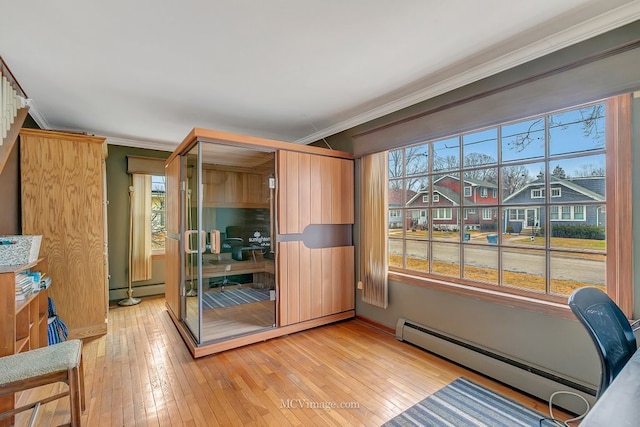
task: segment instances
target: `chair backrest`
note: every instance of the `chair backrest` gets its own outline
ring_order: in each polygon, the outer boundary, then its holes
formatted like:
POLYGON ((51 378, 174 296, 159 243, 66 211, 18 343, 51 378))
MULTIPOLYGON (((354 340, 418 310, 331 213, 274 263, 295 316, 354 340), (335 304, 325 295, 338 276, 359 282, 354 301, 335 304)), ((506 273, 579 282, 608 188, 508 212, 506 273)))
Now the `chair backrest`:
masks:
POLYGON ((584 287, 574 291, 569 298, 568 303, 571 309, 578 319, 586 328, 596 347, 601 363, 601 381, 596 395, 597 399, 606 389, 635 352, 636 348, 636 338, 628 320, 624 314, 611 298, 603 291, 594 287, 584 287))

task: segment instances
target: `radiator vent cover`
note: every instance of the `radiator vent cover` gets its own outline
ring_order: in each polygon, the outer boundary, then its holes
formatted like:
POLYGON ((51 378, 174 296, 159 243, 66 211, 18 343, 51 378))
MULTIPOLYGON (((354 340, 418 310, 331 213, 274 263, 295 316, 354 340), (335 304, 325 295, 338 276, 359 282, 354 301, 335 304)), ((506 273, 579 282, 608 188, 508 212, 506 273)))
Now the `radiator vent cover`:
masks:
MULTIPOLYGON (((592 406, 595 401, 595 389, 579 381, 511 357, 492 350, 403 318, 399 318, 396 328, 396 338, 401 341, 405 341, 433 353, 543 400, 548 401, 551 394, 557 391, 568 391, 582 395, 592 406)), ((580 414, 585 411, 585 403, 577 397, 562 394, 554 397, 554 404, 575 414, 580 414)))

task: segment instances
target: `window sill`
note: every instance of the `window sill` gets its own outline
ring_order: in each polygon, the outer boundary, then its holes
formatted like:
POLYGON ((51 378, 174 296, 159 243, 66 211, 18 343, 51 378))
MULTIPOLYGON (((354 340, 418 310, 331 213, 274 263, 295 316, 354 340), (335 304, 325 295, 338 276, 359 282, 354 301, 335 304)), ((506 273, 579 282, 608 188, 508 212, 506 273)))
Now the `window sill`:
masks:
POLYGON ((390 271, 388 275, 389 280, 454 294, 502 305, 571 320, 577 320, 566 303, 542 300, 524 295, 505 292, 498 290, 483 288, 431 278, 421 277, 394 271, 390 271))
POLYGON ((165 254, 165 252, 163 251, 161 252, 160 251, 152 253, 152 259, 164 258, 165 254))

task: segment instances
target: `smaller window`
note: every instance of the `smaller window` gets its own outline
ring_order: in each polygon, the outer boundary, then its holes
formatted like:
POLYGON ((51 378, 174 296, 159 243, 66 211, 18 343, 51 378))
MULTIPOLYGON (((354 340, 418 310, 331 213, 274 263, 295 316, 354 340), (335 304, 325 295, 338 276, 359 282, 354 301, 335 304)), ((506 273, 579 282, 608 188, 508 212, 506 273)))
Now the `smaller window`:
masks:
POLYGON ((154 176, 151 176, 152 189, 151 194, 151 224, 152 250, 155 254, 164 253, 166 232, 166 213, 165 208, 166 204, 165 181, 165 176, 154 176))
POLYGON ((559 218, 559 207, 557 206, 551 206, 550 209, 550 218, 552 221, 556 220, 556 222, 559 218))
POLYGON ((433 194, 433 200, 434 204, 435 202, 439 202, 439 194, 433 194))
POLYGON ((511 209, 509 212, 509 219, 515 221, 523 221, 525 218, 525 213, 524 209, 511 209))
POLYGON ((565 220, 571 220, 572 218, 571 210, 571 206, 562 206, 561 213, 562 211, 562 219, 565 220))
POLYGON ((584 220, 584 206, 578 205, 579 206, 574 206, 574 219, 577 220, 584 220))
POLYGON ((438 209, 434 209, 433 212, 433 219, 445 220, 449 220, 452 219, 452 209, 450 208, 440 208, 438 209))
POLYGON ((497 198, 497 189, 493 188, 495 189, 492 189, 492 198, 497 198))
POLYGON ((554 187, 556 188, 551 188, 551 197, 554 198, 561 197, 561 187, 554 187))
POLYGON ((472 187, 470 186, 465 186, 464 189, 464 197, 471 197, 472 193, 472 187))
POLYGON ((481 187, 480 191, 480 195, 482 198, 486 198, 488 195, 488 189, 485 187, 481 187))
POLYGON ((476 211, 473 207, 472 209, 468 209, 468 213, 471 214, 475 214, 476 212, 476 211))
POLYGON ((540 188, 536 189, 532 189, 531 192, 531 198, 544 198, 544 189, 540 188))
POLYGON ((423 203, 428 203, 429 199, 428 201, 428 195, 423 195, 422 200, 423 203))
POLYGON ((492 220, 493 218, 493 209, 489 208, 483 208, 482 212, 483 220, 492 220))

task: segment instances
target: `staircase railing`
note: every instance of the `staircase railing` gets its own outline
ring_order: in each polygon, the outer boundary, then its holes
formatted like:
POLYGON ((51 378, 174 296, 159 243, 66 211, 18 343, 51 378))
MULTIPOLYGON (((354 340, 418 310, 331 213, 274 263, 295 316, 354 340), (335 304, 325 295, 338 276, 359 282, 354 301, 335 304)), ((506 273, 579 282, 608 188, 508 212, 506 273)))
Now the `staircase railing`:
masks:
POLYGON ((2 171, 7 159, 16 140, 20 129, 27 115, 28 109, 26 95, 18 83, 1 56, 0 58, 0 161, 0 174, 2 171))

